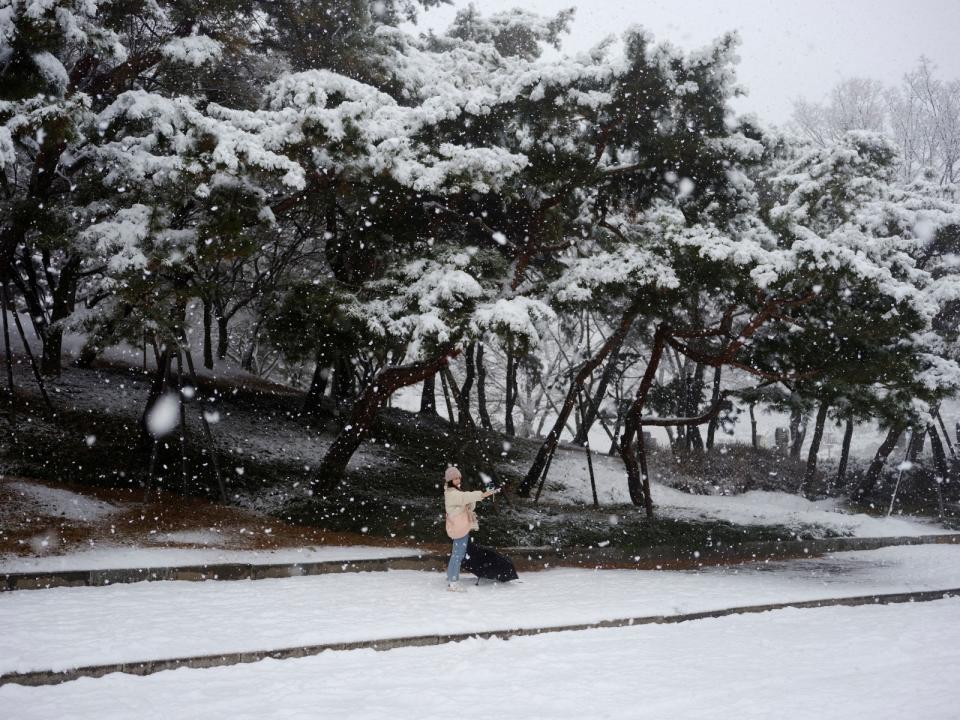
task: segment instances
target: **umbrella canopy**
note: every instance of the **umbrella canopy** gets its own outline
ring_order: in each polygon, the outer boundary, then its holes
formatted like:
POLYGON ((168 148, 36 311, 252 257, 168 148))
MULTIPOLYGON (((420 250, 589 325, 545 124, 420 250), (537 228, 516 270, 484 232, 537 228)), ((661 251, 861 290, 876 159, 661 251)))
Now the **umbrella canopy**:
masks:
POLYGON ((462 569, 473 574, 482 579, 491 579, 503 582, 519 579, 518 578, 513 562, 507 557, 490 548, 474 543, 472 538, 469 542, 466 555, 461 565, 462 569))

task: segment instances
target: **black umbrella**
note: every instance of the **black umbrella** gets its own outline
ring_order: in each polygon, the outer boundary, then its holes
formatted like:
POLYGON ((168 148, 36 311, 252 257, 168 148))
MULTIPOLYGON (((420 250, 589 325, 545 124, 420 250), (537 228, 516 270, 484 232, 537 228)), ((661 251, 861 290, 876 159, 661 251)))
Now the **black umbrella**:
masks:
POLYGON ((480 579, 490 579, 505 582, 519 579, 512 561, 507 557, 490 548, 477 544, 471 538, 469 542, 466 555, 461 565, 462 569, 475 575, 480 579))

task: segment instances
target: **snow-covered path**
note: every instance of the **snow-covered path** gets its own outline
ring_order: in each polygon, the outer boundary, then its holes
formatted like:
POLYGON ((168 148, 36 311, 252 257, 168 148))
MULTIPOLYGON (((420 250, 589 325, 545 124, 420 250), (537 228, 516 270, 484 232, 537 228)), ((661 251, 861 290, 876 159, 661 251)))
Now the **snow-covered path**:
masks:
POLYGON ((147 719, 261 720, 265 718, 350 718, 470 718, 506 720, 540 718, 662 718, 726 720, 867 720, 954 720, 960 701, 960 691, 953 676, 960 661, 960 599, 916 604, 778 611, 669 625, 597 630, 504 640, 474 640, 434 647, 328 653, 313 657, 200 670, 182 669, 141 677, 119 674, 38 688, 9 685, 0 687, 0 704, 23 720, 69 717, 73 720, 147 719))
POLYGON ((82 588, 62 588, 0 594, 0 673, 66 669, 79 666, 255 650, 434 633, 453 633, 581 623, 632 616, 696 612, 733 606, 960 587, 960 547, 935 545, 885 548, 876 551, 839 553, 826 558, 747 567, 710 568, 697 572, 559 569, 524 575, 524 583, 475 587, 461 596, 444 592, 441 574, 412 571, 340 574, 270 580, 202 583, 162 582, 82 588))
MULTIPOLYGON (((418 557, 425 552, 415 547, 397 548, 366 546, 331 546, 318 547, 284 548, 273 550, 232 550, 221 548, 188 548, 105 546, 66 554, 35 557, 21 557, 0 554, 0 573, 17 573, 100 570, 107 569, 171 567, 233 563, 259 565, 304 563, 418 557)), ((181 533, 177 537, 192 541, 202 539, 198 536, 181 533)), ((166 537, 176 536, 167 532, 166 537)))

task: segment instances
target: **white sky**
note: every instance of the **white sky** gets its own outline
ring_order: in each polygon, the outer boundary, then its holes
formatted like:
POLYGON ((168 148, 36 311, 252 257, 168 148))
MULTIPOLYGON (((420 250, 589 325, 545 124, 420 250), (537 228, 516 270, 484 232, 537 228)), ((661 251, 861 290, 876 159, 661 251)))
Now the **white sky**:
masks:
MULTIPOLYGON (((749 95, 734 104, 738 112, 752 112, 768 123, 787 122, 794 98, 821 99, 839 79, 852 76, 872 77, 889 84, 898 82, 904 73, 914 67, 922 54, 934 61, 940 78, 960 78, 960 0, 688 0, 478 0, 474 3, 487 15, 517 6, 549 16, 569 6, 578 9, 571 33, 565 40, 564 51, 575 53, 587 49, 609 34, 619 35, 629 25, 641 25, 654 33, 658 41, 664 40, 686 49, 701 47, 726 31, 737 30, 742 38, 738 78, 749 95)), ((453 5, 422 13, 420 24, 433 29, 445 29, 459 7, 467 5, 467 0, 454 0, 453 5)))

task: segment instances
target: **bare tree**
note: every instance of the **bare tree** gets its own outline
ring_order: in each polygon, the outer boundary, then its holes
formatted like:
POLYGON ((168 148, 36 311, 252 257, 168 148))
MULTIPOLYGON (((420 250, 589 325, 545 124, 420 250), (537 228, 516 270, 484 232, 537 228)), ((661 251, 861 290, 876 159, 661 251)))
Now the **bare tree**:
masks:
POLYGON ((885 87, 878 81, 865 78, 849 78, 840 82, 831 92, 828 101, 822 104, 799 99, 794 104, 793 120, 800 133, 819 145, 829 145, 851 130, 868 130, 883 133, 887 128, 886 118, 887 108, 885 100, 885 87))
POLYGON ((820 103, 801 98, 795 101, 792 118, 794 128, 803 136, 818 145, 829 145, 851 130, 866 130, 885 133, 893 139, 901 150, 899 177, 905 181, 912 180, 921 170, 930 169, 941 184, 956 182, 960 176, 960 79, 945 81, 935 76, 936 67, 927 58, 921 57, 917 67, 905 75, 901 84, 895 87, 886 87, 878 81, 864 78, 850 78, 840 82, 825 101, 820 103))

